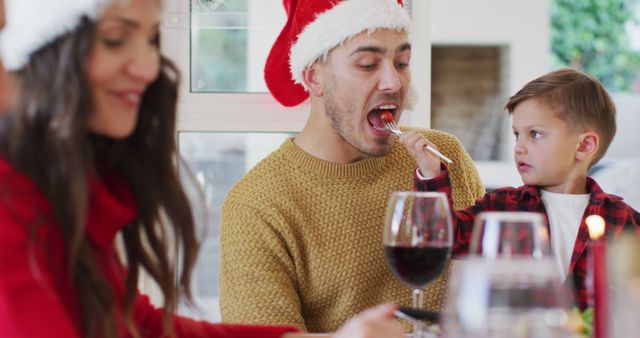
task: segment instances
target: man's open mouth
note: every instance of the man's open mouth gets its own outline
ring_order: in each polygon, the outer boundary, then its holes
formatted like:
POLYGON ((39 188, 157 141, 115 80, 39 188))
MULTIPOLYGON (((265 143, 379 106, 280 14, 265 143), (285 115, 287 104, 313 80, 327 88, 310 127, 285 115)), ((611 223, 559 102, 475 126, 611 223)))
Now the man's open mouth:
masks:
POLYGON ((389 131, 385 126, 384 118, 383 120, 382 115, 385 111, 391 113, 394 118, 397 111, 397 105, 389 104, 385 104, 387 105, 382 105, 370 111, 367 116, 368 123, 376 130, 383 131, 389 131))

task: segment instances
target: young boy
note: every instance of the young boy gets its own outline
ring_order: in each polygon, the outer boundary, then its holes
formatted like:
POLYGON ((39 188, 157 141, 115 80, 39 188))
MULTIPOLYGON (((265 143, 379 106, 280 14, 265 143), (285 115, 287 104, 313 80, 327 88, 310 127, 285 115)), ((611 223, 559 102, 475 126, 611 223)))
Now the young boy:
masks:
MULTIPOLYGON (((517 188, 507 187, 498 189, 488 193, 473 206, 455 213, 455 232, 454 255, 467 254, 475 216, 484 211, 531 211, 546 214, 549 226, 551 245, 561 275, 572 281, 575 291, 576 303, 582 310, 589 306, 585 283, 589 237, 585 222, 586 216, 599 213, 606 221, 606 237, 617 237, 623 229, 632 229, 640 235, 640 214, 615 195, 606 194, 593 179, 587 176, 588 170, 602 158, 616 132, 615 107, 610 97, 599 81, 588 75, 572 69, 563 69, 551 72, 528 83, 507 101, 506 108, 512 116, 512 126, 516 141, 514 156, 516 164, 524 185, 517 188)), ((405 145, 418 164, 415 176, 415 189, 446 192, 450 196, 451 188, 447 166, 441 165, 438 158, 423 149, 430 142, 420 135, 406 132, 399 140, 405 145)))

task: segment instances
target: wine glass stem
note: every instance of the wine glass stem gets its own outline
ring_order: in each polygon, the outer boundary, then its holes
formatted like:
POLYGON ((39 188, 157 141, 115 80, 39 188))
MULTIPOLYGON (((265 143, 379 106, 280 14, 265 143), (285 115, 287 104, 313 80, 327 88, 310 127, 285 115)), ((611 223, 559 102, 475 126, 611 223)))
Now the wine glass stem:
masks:
MULTIPOLYGON (((412 295, 412 304, 415 309, 422 309, 423 299, 423 291, 420 289, 414 289, 412 295)), ((420 338, 423 336, 425 323, 417 319, 414 323, 414 331, 413 338, 420 338)))

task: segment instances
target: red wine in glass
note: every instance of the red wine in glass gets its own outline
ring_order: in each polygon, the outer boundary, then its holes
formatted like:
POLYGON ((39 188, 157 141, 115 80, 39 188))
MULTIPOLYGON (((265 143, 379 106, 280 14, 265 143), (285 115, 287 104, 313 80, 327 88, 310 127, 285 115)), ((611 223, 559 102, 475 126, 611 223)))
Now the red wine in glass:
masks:
POLYGON ((387 261, 393 272, 401 281, 415 289, 420 289, 426 286, 430 282, 437 278, 444 270, 451 255, 451 246, 443 245, 425 245, 421 246, 385 245, 384 248, 387 261))

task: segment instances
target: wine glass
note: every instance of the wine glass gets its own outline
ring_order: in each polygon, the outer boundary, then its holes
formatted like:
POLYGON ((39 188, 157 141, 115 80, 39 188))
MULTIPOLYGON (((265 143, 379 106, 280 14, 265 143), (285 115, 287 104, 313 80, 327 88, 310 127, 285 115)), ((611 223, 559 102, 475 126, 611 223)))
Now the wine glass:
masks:
POLYGON ((486 259, 498 259, 524 257, 537 258, 535 259, 551 256, 549 240, 549 235, 544 216, 540 213, 528 212, 482 212, 477 217, 474 225, 470 248, 470 255, 480 256, 486 259))
MULTIPOLYGON (((441 274, 445 268, 451 256, 452 236, 452 223, 450 210, 446 194, 437 192, 393 192, 388 200, 384 226, 383 241, 387 261, 392 271, 398 279, 413 289, 413 307, 418 309, 422 308, 422 289, 441 274)), ((423 323, 419 321, 414 321, 414 336, 419 337, 424 331, 423 323)))
POLYGON ((533 259, 529 257, 512 257, 508 259, 489 260, 482 257, 473 257, 457 265, 452 273, 450 288, 448 293, 446 311, 442 318, 445 337, 468 338, 516 338, 520 337, 535 338, 561 338, 568 337, 571 329, 569 291, 557 272, 552 257, 533 259))

